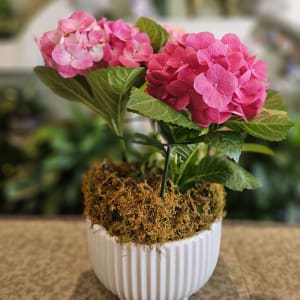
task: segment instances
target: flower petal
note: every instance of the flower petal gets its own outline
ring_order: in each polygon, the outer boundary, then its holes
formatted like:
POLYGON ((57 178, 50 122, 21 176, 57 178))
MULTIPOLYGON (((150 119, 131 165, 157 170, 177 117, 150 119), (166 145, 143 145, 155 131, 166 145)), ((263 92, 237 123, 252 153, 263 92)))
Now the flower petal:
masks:
POLYGON ((183 36, 183 39, 186 46, 189 46, 197 50, 206 48, 210 45, 215 41, 215 38, 213 34, 209 32, 199 32, 201 33, 197 33, 187 34, 183 36))
POLYGON ((71 54, 65 50, 64 46, 61 44, 59 45, 57 45, 52 52, 52 57, 55 62, 56 63, 62 66, 66 66, 70 64, 72 59, 71 54))

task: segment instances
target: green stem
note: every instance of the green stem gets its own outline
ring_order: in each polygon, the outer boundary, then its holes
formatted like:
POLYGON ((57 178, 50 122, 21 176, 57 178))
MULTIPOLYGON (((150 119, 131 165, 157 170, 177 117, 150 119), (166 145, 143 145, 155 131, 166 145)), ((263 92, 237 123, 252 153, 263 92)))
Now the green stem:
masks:
POLYGON ((167 145, 167 148, 165 162, 163 175, 161 188, 160 195, 161 198, 164 199, 164 194, 167 181, 169 165, 171 153, 172 145, 168 144, 170 145, 167 145))
POLYGON ((128 162, 128 154, 126 142, 123 135, 123 128, 121 126, 117 126, 115 122, 113 121, 112 120, 111 127, 112 129, 116 135, 119 139, 120 144, 122 153, 121 152, 122 158, 122 159, 124 162, 128 162))
POLYGON ((124 162, 128 162, 127 148, 126 143, 124 139, 120 139, 120 143, 122 152, 122 159, 124 162))

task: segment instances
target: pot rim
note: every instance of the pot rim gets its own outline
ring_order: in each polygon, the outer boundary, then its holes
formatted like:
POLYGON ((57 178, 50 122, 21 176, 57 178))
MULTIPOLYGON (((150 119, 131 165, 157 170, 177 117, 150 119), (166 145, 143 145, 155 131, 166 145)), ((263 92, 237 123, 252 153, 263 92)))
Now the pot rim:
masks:
POLYGON ((205 236, 212 232, 214 230, 221 226, 223 218, 216 219, 212 224, 211 222, 211 227, 208 229, 202 230, 198 232, 191 236, 182 239, 171 241, 164 242, 160 243, 146 244, 130 242, 120 243, 118 242, 116 237, 114 236, 109 235, 108 231, 101 225, 99 224, 95 224, 91 225, 91 221, 87 216, 86 221, 88 223, 89 229, 93 230, 93 233, 101 233, 99 234, 105 235, 106 239, 110 239, 109 240, 122 246, 129 245, 141 246, 145 247, 157 247, 166 246, 168 247, 175 246, 178 244, 185 244, 190 243, 196 240, 205 238, 205 236))

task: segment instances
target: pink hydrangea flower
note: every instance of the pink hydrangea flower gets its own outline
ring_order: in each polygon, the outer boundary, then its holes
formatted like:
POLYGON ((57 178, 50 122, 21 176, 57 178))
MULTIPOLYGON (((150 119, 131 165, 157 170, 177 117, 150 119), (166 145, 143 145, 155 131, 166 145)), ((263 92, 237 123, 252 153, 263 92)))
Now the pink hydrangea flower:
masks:
POLYGON ((45 62, 45 66, 55 67, 62 77, 68 78, 78 75, 86 75, 90 71, 109 66, 117 66, 136 67, 147 64, 149 58, 153 52, 149 38, 146 34, 140 32, 139 29, 121 20, 113 21, 108 21, 104 18, 98 21, 92 16, 83 11, 79 11, 74 13, 67 19, 60 20, 57 29, 45 33, 41 38, 37 38, 36 41, 39 47, 45 62))
POLYGON ((52 30, 45 33, 43 35, 41 38, 34 38, 37 43, 39 47, 43 57, 46 66, 53 67, 52 51, 53 51, 55 47, 59 42, 62 36, 61 30, 57 29, 56 30, 52 30))
POLYGON ((96 25, 96 21, 94 17, 90 15, 83 11, 77 11, 72 14, 69 18, 60 20, 59 23, 60 27, 64 33, 81 32, 88 31, 92 29, 96 25))
POLYGON ((161 53, 152 55, 149 61, 146 77, 147 85, 147 93, 163 101, 178 111, 185 109, 190 110, 193 120, 202 126, 206 127, 213 123, 218 124, 224 123, 234 114, 240 116, 246 120, 257 115, 264 103, 266 96, 266 76, 267 66, 264 62, 248 55, 248 49, 242 44, 237 36, 233 34, 227 34, 220 39, 216 39, 211 33, 203 32, 183 35, 182 42, 169 41, 161 53))
POLYGON ((168 32, 169 36, 169 41, 181 42, 183 41, 183 37, 186 33, 185 29, 179 26, 174 26, 167 24, 162 24, 163 28, 168 32))
POLYGON ((147 62, 150 56, 153 52, 150 42, 149 37, 144 33, 139 32, 139 29, 121 20, 113 21, 107 21, 106 19, 102 19, 98 24, 105 30, 107 37, 107 42, 105 46, 104 53, 104 59, 108 64, 110 66, 116 66, 137 67, 147 62))
POLYGON ((233 94, 238 86, 238 80, 231 72, 226 70, 222 65, 218 64, 212 64, 206 72, 201 73, 195 78, 194 83, 194 88, 196 92, 202 95, 203 100, 209 107, 222 109, 227 107, 227 106, 231 101, 233 94))

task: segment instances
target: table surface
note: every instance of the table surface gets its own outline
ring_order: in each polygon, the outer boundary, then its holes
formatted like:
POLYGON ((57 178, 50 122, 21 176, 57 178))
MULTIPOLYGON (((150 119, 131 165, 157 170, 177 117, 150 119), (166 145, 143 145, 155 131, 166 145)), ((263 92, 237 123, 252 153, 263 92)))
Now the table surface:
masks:
MULTIPOLYGON (((118 299, 103 287, 94 275, 88 258, 85 234, 85 228, 84 219, 55 219, 1 218, 0 223, 0 299, 7 300, 20 299, 41 300, 45 299, 62 300, 66 299, 71 300, 113 300, 118 299)), ((190 298, 190 300, 203 299, 226 299, 230 300, 241 299, 270 300, 274 299, 295 300, 300 299, 300 226, 291 226, 266 223, 254 223, 232 222, 224 221, 221 254, 214 274, 202 290, 190 298)))

